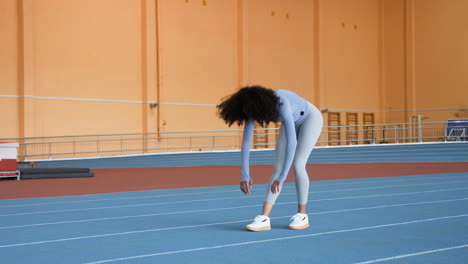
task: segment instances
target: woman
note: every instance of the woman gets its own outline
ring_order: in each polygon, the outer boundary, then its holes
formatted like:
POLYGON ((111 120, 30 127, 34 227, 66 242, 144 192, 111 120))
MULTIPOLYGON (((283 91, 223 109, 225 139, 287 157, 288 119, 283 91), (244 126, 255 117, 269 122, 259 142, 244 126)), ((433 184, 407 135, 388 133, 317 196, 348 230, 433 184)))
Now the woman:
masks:
POLYGON ((239 125, 244 124, 244 129, 242 145, 241 178, 240 189, 248 196, 253 183, 249 175, 249 157, 250 143, 253 132, 254 120, 263 127, 272 122, 281 122, 280 129, 275 151, 275 168, 268 187, 261 215, 257 216, 252 223, 246 226, 246 230, 255 231, 271 230, 269 215, 281 190, 282 185, 292 164, 295 173, 298 204, 298 213, 291 218, 290 229, 303 229, 309 227, 308 217, 306 211, 309 188, 309 179, 305 168, 308 158, 320 135, 323 124, 322 116, 319 110, 309 102, 290 91, 284 90, 273 90, 259 86, 249 86, 241 89, 232 95, 224 99, 218 107, 218 115, 230 126, 235 123, 239 125))

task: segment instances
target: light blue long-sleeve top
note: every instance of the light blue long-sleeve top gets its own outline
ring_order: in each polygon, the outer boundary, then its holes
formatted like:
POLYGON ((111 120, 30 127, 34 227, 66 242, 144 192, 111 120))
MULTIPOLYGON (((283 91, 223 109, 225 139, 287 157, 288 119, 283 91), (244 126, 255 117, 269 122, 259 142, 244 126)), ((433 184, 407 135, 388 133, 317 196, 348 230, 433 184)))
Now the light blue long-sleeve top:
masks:
MULTIPOLYGON (((279 102, 277 107, 279 114, 278 122, 281 122, 285 129, 286 143, 286 153, 283 167, 278 180, 282 184, 285 180, 293 160, 297 144, 296 125, 300 125, 308 114, 308 103, 305 99, 290 91, 284 90, 276 90, 275 93, 279 98, 279 102)), ((254 120, 250 119, 245 122, 243 134, 243 138, 241 152, 241 181, 249 181, 250 177, 249 172, 250 144, 253 133, 254 124, 254 120)))

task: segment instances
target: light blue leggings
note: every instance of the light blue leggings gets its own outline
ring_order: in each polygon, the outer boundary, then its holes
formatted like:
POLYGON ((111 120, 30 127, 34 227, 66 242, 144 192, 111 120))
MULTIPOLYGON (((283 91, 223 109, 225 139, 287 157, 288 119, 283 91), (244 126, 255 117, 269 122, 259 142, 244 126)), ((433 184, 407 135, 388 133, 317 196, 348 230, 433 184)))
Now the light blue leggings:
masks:
MULTIPOLYGON (((321 113, 316 107, 309 103, 309 111, 308 115, 301 124, 296 126, 297 145, 292 165, 294 171, 298 203, 302 205, 307 204, 309 189, 309 178, 305 167, 308 159, 321 133, 323 125, 323 121, 321 113)), ((280 192, 273 194, 271 191, 271 185, 279 176, 283 166, 286 150, 286 138, 283 125, 281 125, 275 151, 275 167, 267 191, 265 201, 274 204, 280 192)))

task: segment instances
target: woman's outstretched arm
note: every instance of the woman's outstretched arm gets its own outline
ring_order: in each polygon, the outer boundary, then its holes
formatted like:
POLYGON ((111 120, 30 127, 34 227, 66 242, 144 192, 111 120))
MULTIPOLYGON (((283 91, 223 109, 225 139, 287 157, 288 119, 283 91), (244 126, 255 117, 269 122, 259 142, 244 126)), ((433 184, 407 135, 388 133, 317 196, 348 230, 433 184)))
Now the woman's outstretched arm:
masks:
POLYGON ((245 124, 243 134, 242 146, 241 151, 242 160, 241 161, 241 181, 247 181, 250 179, 249 168, 250 148, 251 138, 253 134, 254 121, 253 120, 249 120, 245 122, 245 124))

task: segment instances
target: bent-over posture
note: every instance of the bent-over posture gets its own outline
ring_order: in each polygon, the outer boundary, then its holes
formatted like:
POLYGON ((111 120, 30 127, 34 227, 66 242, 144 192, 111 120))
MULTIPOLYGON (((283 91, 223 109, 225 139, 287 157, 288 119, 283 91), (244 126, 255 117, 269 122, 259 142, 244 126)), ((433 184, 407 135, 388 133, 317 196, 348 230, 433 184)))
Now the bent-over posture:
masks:
POLYGON ((288 172, 292 166, 295 174, 298 205, 298 213, 291 218, 290 229, 302 229, 310 227, 306 210, 309 188, 309 178, 305 168, 307 160, 319 137, 323 126, 323 120, 320 111, 313 105, 293 92, 285 90, 273 90, 259 86, 250 86, 241 89, 232 95, 224 99, 218 107, 219 115, 229 126, 235 123, 239 125, 244 124, 244 128, 241 154, 242 158, 241 165, 241 179, 240 188, 245 194, 249 194, 253 183, 249 173, 249 163, 250 145, 255 121, 263 127, 271 122, 281 122, 275 153, 275 166, 273 174, 270 180, 261 214, 256 217, 252 223, 246 226, 247 230, 256 231, 271 230, 269 215, 276 200, 281 191, 282 184, 286 179, 288 172))

